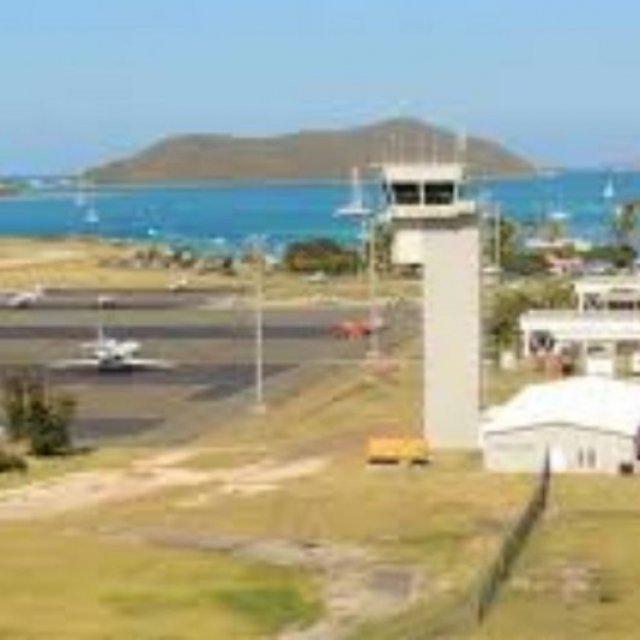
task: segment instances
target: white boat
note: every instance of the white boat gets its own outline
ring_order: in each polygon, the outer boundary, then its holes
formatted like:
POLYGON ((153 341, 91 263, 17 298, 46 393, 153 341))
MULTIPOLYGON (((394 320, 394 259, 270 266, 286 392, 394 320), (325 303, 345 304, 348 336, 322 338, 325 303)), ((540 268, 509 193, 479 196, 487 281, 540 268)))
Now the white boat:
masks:
POLYGON ((606 200, 610 200, 614 199, 616 194, 615 189, 614 183, 612 178, 609 178, 603 190, 603 198, 606 200))
POLYGON ((85 223, 90 224, 96 224, 100 221, 99 216, 95 208, 91 207, 86 213, 84 219, 85 223))
POLYGON ((565 221, 571 216, 568 212, 561 209, 557 209, 548 213, 548 218, 555 221, 565 221))
POLYGON ((74 199, 74 203, 76 207, 81 208, 85 207, 87 203, 87 198, 84 192, 82 191, 78 191, 75 195, 74 199))
POLYGON ((365 218, 372 212, 365 206, 364 197, 358 167, 353 167, 351 177, 351 199, 346 205, 339 208, 336 213, 339 216, 357 218, 365 218))

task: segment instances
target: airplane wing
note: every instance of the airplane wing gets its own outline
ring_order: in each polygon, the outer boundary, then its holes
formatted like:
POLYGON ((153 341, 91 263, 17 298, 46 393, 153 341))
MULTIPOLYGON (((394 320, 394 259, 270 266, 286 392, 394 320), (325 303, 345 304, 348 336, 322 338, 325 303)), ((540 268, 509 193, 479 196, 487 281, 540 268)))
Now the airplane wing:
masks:
POLYGON ((140 344, 136 341, 125 341, 120 343, 116 343, 114 350, 120 358, 121 357, 126 358, 131 356, 135 353, 140 350, 140 344))
POLYGON ((132 358, 128 358, 123 363, 127 368, 142 369, 160 369, 165 370, 174 368, 175 364, 166 360, 156 359, 132 358))
POLYGON ((119 342, 111 339, 107 339, 102 341, 97 341, 82 343, 81 347, 83 350, 92 352, 96 358, 107 358, 111 357, 128 358, 140 350, 140 344, 136 341, 131 341, 119 342))
POLYGON ((60 370, 86 369, 100 371, 116 371, 149 370, 155 369, 162 370, 166 370, 174 368, 175 364, 171 362, 158 359, 129 358, 118 360, 106 360, 102 361, 95 358, 81 358, 77 359, 62 360, 55 362, 50 365, 50 369, 60 370))
POLYGON ((82 368, 87 369, 98 369, 100 364, 98 360, 94 358, 81 358, 79 359, 70 359, 57 361, 49 365, 49 368, 57 370, 76 369, 82 368))

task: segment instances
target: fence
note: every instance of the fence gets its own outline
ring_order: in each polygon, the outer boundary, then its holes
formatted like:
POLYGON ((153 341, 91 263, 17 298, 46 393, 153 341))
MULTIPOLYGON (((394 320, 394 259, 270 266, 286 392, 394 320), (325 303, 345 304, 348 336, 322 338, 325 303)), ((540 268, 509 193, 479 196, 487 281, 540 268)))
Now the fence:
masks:
POLYGON ((551 474, 549 459, 547 454, 533 491, 524 509, 504 537, 494 558, 465 591, 436 609, 420 607, 399 615, 386 623, 378 623, 375 628, 363 630, 351 636, 349 640, 399 640, 428 640, 451 637, 470 632, 483 622, 499 593, 500 588, 509 575, 513 566, 532 531, 546 507, 550 488, 551 474))
POLYGON ((477 620, 479 624, 483 621, 495 599, 501 585, 508 577, 513 564, 519 555, 533 528, 546 507, 548 497, 551 475, 549 455, 547 453, 535 488, 528 503, 518 519, 504 538, 498 553, 489 568, 481 583, 478 595, 477 620))

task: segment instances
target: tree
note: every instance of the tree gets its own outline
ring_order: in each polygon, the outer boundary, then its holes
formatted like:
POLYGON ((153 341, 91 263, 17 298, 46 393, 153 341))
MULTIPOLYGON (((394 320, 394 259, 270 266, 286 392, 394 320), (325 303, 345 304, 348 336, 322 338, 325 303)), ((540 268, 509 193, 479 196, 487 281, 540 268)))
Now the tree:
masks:
MULTIPOLYGON (((374 246, 375 268, 378 273, 385 274, 390 272, 393 266, 392 257, 393 230, 391 224, 387 222, 380 222, 375 224, 374 231, 374 246)), ((361 260, 363 266, 368 266, 370 257, 370 236, 368 230, 364 240, 364 245, 362 251, 363 254, 361 260)))
POLYGON ((508 289, 497 292, 492 302, 486 328, 487 332, 491 338, 495 347, 500 351, 513 346, 516 341, 518 333, 518 321, 520 317, 530 306, 530 301, 524 292, 519 290, 508 289))
POLYGON ((506 267, 512 262, 518 253, 519 235, 520 230, 514 221, 504 217, 491 216, 485 219, 485 225, 483 230, 485 239, 484 246, 485 256, 488 261, 494 263, 497 255, 501 266, 506 267), (496 234, 496 223, 499 219, 499 227, 496 234))
POLYGON ((71 449, 71 441, 69 427, 75 415, 76 407, 76 400, 68 394, 61 394, 48 398, 44 396, 34 399, 29 429, 31 453, 42 457, 58 455, 66 453, 71 449))
POLYGON ((72 395, 54 392, 41 377, 28 370, 15 372, 4 379, 3 386, 3 407, 7 418, 9 437, 15 441, 26 441, 31 452, 38 456, 60 455, 68 452, 71 448, 70 426, 75 416, 76 402, 72 395))
POLYGON ((543 221, 541 225, 540 232, 541 237, 552 243, 558 242, 566 237, 566 224, 563 218, 550 216, 543 221))
POLYGON ((490 301, 486 329, 493 342, 494 346, 499 350, 512 347, 516 341, 519 330, 519 320, 521 315, 531 309, 544 309, 575 308, 575 303, 573 289, 569 282, 561 281, 553 282, 545 281, 514 287, 503 287, 497 290, 490 301))
POLYGON ((334 240, 326 238, 318 238, 310 240, 294 242, 287 246, 284 257, 284 264, 290 270, 296 272, 311 273, 320 271, 331 274, 338 274, 352 272, 356 270, 359 260, 357 251, 343 246, 334 240))
POLYGON ((2 384, 3 389, 2 399, 2 403, 7 422, 6 426, 8 438, 13 441, 21 441, 27 437, 29 408, 28 404, 29 390, 31 386, 35 381, 33 375, 27 370, 15 370, 4 377, 2 384))
POLYGON ((636 256, 635 245, 637 244, 638 216, 640 212, 640 201, 629 201, 618 206, 614 209, 611 220, 611 229, 615 244, 620 252, 619 266, 624 267, 631 267, 636 256))

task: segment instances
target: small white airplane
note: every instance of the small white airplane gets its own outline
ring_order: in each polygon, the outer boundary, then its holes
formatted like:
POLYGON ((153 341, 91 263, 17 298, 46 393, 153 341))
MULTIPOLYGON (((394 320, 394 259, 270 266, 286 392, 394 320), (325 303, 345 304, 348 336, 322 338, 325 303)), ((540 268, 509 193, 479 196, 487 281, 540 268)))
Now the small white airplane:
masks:
POLYGON ((55 369, 69 369, 82 368, 95 369, 99 371, 124 371, 158 369, 171 369, 175 364, 164 360, 140 358, 134 356, 142 348, 139 342, 131 340, 119 340, 106 336, 100 326, 96 341, 81 344, 82 350, 89 352, 89 357, 58 361, 51 366, 55 369))
POLYGON ((6 305, 10 308, 28 308, 33 306, 44 298, 44 290, 41 285, 37 285, 33 289, 16 292, 9 294, 6 298, 6 305))
POLYGON ((168 287, 169 291, 175 293, 185 291, 189 288, 189 281, 187 277, 182 277, 169 282, 168 287))
POLYGON ((112 308, 116 306, 116 299, 113 295, 102 294, 97 296, 97 306, 100 308, 112 308))

